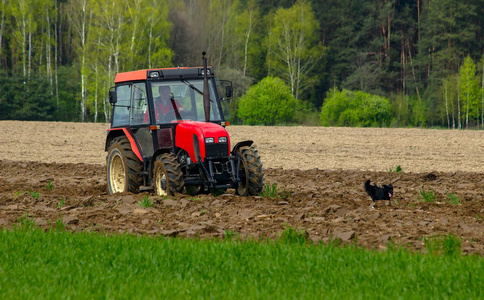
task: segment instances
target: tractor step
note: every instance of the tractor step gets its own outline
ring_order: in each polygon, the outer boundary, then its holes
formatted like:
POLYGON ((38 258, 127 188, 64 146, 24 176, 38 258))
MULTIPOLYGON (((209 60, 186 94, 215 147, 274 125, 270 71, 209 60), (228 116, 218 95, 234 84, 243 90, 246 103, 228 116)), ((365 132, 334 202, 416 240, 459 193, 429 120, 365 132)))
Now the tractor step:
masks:
POLYGON ((214 185, 214 188, 220 189, 233 188, 233 185, 229 184, 224 184, 226 185, 214 185))
POLYGON ((154 187, 152 186, 140 186, 139 190, 140 192, 149 191, 153 191, 154 189, 154 187))

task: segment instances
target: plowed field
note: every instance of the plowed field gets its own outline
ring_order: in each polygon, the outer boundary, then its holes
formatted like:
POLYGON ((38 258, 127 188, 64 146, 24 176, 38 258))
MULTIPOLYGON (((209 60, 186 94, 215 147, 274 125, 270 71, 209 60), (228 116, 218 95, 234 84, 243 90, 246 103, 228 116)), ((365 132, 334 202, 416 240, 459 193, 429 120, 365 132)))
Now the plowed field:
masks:
POLYGON ((120 194, 111 196, 106 193, 104 141, 108 124, 1 121, 0 126, 0 227, 11 227, 25 215, 32 217, 38 226, 47 227, 62 219, 68 229, 75 231, 82 230, 206 238, 219 238, 230 232, 243 238, 276 238, 287 226, 307 230, 308 237, 316 242, 326 241, 331 237, 372 248, 385 250, 390 240, 419 251, 425 248, 422 242, 423 237, 454 234, 463 240, 463 252, 484 254, 484 133, 476 131, 406 129, 321 128, 317 127, 258 127, 236 126, 227 127, 233 142, 248 139, 255 140, 264 165, 265 183, 277 184, 279 197, 237 197, 231 190, 221 196, 203 195, 193 196, 179 195, 165 199, 149 194, 120 194), (374 204, 364 191, 363 184, 367 178, 379 185, 393 183, 395 189, 392 201, 379 201, 374 204), (435 202, 429 203, 420 200, 422 191, 436 194, 435 202), (146 209, 138 204, 147 195, 153 200, 154 206, 146 209), (395 172, 397 166, 401 166, 402 172, 395 172))

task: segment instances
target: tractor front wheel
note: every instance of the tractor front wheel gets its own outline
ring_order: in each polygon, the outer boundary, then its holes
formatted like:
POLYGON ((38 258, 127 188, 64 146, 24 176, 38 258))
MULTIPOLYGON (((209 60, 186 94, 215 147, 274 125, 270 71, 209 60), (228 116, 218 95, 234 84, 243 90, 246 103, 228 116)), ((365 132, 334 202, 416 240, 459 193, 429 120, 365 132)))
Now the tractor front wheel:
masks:
POLYGON ((238 185, 235 191, 237 195, 245 196, 252 195, 258 195, 262 193, 263 187, 263 175, 262 164, 257 150, 253 146, 249 147, 241 147, 238 152, 238 160, 240 159, 239 173, 239 177, 241 181, 238 185))
POLYGON ((157 195, 163 196, 170 195, 174 195, 174 193, 179 193, 183 189, 184 183, 182 179, 183 174, 179 163, 177 159, 173 154, 165 153, 157 157, 154 163, 153 172, 153 184, 154 190, 157 195))
POLYGON ((107 182, 109 195, 110 194, 125 192, 130 192, 137 193, 142 182, 142 163, 134 153, 131 148, 131 144, 127 138, 123 136, 120 137, 117 137, 112 140, 108 150, 107 161, 107 182))

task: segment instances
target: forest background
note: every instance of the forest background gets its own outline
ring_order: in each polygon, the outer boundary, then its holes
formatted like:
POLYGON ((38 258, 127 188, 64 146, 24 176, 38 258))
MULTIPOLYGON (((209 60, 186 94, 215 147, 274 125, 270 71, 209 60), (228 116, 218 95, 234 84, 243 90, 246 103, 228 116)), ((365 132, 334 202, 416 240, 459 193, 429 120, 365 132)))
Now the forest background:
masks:
MULTIPOLYGON (((201 65, 201 51, 207 51, 209 62, 215 69, 217 77, 233 81, 235 94, 232 104, 232 122, 239 124, 294 124, 336 126, 410 126, 484 129, 484 0, 326 0, 0 0, 0 119, 93 122, 105 122, 110 119, 111 108, 107 100, 107 90, 113 85, 115 73, 146 68, 201 65), (290 93, 289 111, 284 118, 270 121, 245 119, 252 111, 238 111, 252 94, 258 97, 271 88, 290 93)), ((266 100, 263 96, 256 104, 266 100)))

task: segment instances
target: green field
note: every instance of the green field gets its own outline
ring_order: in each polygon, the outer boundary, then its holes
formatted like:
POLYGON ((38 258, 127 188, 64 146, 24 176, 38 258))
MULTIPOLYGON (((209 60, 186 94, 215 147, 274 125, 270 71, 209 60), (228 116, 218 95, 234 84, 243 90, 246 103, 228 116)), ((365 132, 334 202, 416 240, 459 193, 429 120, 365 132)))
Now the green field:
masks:
POLYGON ((308 299, 315 298, 394 298, 410 299, 449 298, 482 299, 484 295, 484 259, 478 256, 462 256, 454 251, 443 252, 438 254, 413 254, 400 247, 390 248, 387 252, 371 251, 351 246, 340 247, 336 245, 308 245, 294 230, 278 241, 255 242, 230 240, 201 240, 125 235, 110 235, 95 233, 74 233, 62 230, 48 230, 37 229, 31 224, 25 223, 12 230, 0 229, 0 299, 62 298, 87 299, 112 298, 137 299, 158 298, 213 298, 226 299, 269 298, 273 299, 288 298, 308 299))

